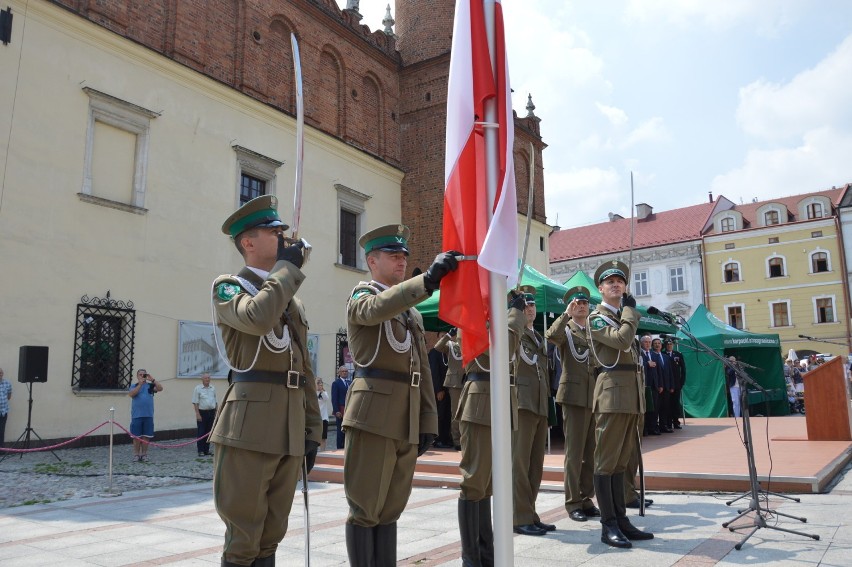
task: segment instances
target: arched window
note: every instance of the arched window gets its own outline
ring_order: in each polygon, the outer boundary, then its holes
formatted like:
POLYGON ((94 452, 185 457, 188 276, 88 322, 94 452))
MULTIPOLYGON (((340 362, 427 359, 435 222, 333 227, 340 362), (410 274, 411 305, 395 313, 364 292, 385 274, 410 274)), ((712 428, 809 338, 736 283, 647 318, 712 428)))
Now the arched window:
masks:
POLYGON ((816 202, 808 204, 806 209, 807 213, 807 218, 810 219, 822 218, 824 216, 822 203, 816 202))
POLYGON ((784 259, 779 257, 773 257, 768 260, 768 277, 772 278, 785 276, 784 259))
POLYGON ((764 215, 764 223, 766 226, 779 224, 779 215, 778 211, 773 210, 767 211, 764 215))
POLYGON ((740 274, 740 267, 738 262, 729 262, 724 265, 724 282, 728 283, 741 281, 740 274))
POLYGON ((735 219, 731 217, 727 217, 720 220, 720 228, 722 232, 732 231, 736 229, 735 219))
POLYGON ((827 252, 819 251, 811 254, 811 273, 817 273, 826 272, 830 271, 829 260, 827 252))

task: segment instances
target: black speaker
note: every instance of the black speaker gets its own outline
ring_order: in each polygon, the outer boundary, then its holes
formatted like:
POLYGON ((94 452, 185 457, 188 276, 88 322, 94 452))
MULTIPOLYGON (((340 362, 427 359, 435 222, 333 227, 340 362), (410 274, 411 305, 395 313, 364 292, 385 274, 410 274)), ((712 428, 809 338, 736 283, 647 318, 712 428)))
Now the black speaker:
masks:
POLYGON ((19 353, 19 360, 18 381, 22 383, 43 382, 47 382, 48 360, 48 355, 49 347, 45 346, 21 346, 19 353))

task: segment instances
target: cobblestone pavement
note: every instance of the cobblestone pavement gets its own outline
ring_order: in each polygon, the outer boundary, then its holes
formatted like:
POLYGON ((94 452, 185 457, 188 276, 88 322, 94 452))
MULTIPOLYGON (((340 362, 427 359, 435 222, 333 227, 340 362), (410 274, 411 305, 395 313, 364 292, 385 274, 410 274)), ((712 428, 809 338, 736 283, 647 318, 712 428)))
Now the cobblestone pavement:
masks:
MULTIPOLYGON (((109 446, 80 448, 22 454, 12 453, 0 462, 0 508, 91 497, 105 492, 109 487, 109 446)), ((212 480, 212 457, 198 457, 195 442, 185 446, 164 448, 151 446, 148 450, 149 462, 138 462, 133 459, 131 444, 118 445, 113 448, 113 489, 121 492, 146 488, 156 488, 193 483, 208 482, 212 480)), ((170 441, 164 444, 179 445, 192 439, 170 441)))

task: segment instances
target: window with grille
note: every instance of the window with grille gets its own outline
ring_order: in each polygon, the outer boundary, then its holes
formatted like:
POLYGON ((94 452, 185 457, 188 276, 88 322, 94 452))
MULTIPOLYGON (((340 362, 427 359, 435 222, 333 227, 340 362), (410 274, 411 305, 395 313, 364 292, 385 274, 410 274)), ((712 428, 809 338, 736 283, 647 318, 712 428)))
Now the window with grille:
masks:
POLYGON ((816 301, 817 323, 831 323, 835 322, 833 303, 832 298, 818 298, 816 301))
POLYGON ((721 219, 720 226, 721 231, 724 232, 731 231, 735 230, 735 220, 729 216, 725 218, 721 219))
POLYGON ((683 267, 675 267, 669 268, 670 286, 670 292, 681 292, 685 290, 685 284, 684 271, 683 267))
POLYGON ((812 203, 807 206, 806 210, 807 212, 807 218, 810 219, 822 218, 824 216, 823 211, 823 207, 822 203, 812 203))
POLYGON ((241 173, 240 197, 240 206, 255 198, 266 194, 266 182, 263 180, 245 173, 241 173))
POLYGON ((640 271, 633 274, 634 291, 634 295, 639 296, 645 296, 649 295, 648 286, 648 275, 647 271, 640 271))
POLYGON ((787 302, 778 302, 774 303, 771 303, 772 321, 772 327, 783 327, 790 326, 789 311, 789 306, 787 302))
POLYGON ((818 252, 811 255, 812 269, 813 273, 825 272, 829 272, 828 259, 828 254, 824 252, 818 252))
POLYGON ((739 329, 743 329, 743 306, 729 306, 727 309, 728 320, 728 324, 732 327, 739 329))
POLYGON ((773 258, 768 261, 769 273, 769 278, 780 277, 784 277, 784 263, 782 258, 773 258))
POLYGON ((358 237, 357 232, 358 218, 357 214, 341 208, 340 213, 340 263, 347 266, 353 267, 357 267, 357 243, 358 237))
POLYGON ((770 225, 775 225, 779 224, 779 215, 778 211, 769 211, 764 214, 765 225, 769 226, 770 225))
POLYGON ((740 281, 739 264, 735 262, 730 262, 732 263, 727 263, 724 267, 724 281, 727 283, 740 281))
POLYGON ((108 292, 106 299, 82 297, 77 307, 74 359, 72 374, 72 389, 126 390, 132 380, 135 327, 135 312, 133 303, 110 299, 108 292))

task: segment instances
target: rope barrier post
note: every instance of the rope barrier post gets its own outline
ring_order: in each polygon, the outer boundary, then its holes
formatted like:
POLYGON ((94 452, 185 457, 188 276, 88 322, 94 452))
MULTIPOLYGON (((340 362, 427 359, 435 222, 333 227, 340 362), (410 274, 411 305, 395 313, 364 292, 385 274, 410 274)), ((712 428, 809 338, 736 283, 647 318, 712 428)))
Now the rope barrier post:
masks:
POLYGON ((123 493, 113 488, 113 458, 114 436, 114 415, 115 411, 114 407, 110 407, 110 417, 109 421, 110 425, 109 444, 108 480, 108 487, 99 495, 105 497, 112 497, 119 496, 123 493))

